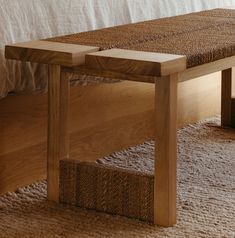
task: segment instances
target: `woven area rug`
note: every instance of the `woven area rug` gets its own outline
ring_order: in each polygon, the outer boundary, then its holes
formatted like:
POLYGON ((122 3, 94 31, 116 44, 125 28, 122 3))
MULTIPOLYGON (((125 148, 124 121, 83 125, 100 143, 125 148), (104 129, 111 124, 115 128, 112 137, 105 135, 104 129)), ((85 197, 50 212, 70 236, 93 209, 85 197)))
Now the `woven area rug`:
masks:
MULTIPOLYGON (((101 213, 63 205, 56 205, 46 201, 46 182, 42 181, 27 187, 18 189, 17 193, 9 193, 4 196, 0 197, 0 238, 11 238, 19 237, 34 238, 42 238, 47 237, 51 238, 96 237, 145 237, 149 238, 178 237, 204 237, 235 238, 235 130, 233 129, 219 127, 219 119, 212 119, 201 123, 192 125, 180 130, 178 134, 179 142, 178 177, 178 224, 172 228, 161 228, 137 221, 117 216, 113 216, 101 213)), ((125 168, 132 165, 136 170, 146 170, 151 171, 153 163, 153 142, 146 142, 145 144, 120 152, 99 160, 98 163, 106 163, 125 168)))

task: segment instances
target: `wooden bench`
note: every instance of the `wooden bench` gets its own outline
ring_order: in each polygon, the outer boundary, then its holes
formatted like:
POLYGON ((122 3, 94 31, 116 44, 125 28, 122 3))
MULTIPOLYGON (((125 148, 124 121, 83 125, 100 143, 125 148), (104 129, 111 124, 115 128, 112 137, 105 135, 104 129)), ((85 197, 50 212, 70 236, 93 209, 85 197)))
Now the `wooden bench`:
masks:
POLYGON ((235 100, 232 96, 232 81, 235 63, 235 43, 232 39, 235 35, 234 27, 235 23, 235 10, 227 10, 219 9, 215 10, 158 20, 124 26, 110 28, 92 32, 78 34, 56 38, 16 44, 6 46, 6 58, 10 59, 48 64, 49 85, 48 140, 48 200, 59 202, 59 161, 69 157, 69 78, 81 75, 88 75, 151 83, 156 84, 155 113, 155 139, 157 147, 155 155, 154 198, 154 223, 163 226, 171 226, 176 223, 176 200, 177 190, 176 186, 177 170, 177 89, 178 83, 222 70, 222 85, 221 122, 223 126, 235 127, 235 100), (123 40, 117 41, 118 34, 123 40), (177 52, 184 52, 186 54, 178 54, 177 52), (223 32, 227 32, 226 39, 223 32), (226 43, 230 40, 231 44, 226 43))

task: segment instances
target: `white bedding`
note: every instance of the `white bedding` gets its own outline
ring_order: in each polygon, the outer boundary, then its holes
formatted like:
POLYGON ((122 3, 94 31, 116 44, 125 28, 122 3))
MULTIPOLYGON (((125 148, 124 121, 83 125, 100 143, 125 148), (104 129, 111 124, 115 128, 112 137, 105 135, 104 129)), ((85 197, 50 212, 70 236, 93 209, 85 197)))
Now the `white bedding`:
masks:
POLYGON ((235 5, 235 0, 0 0, 0 97, 4 97, 10 92, 19 92, 25 90, 32 91, 46 88, 46 71, 41 68, 44 66, 32 65, 34 66, 26 65, 22 66, 18 62, 10 61, 6 62, 4 58, 4 48, 5 44, 31 40, 84 31, 121 24, 180 14, 212 8, 235 5), (37 73, 42 69, 40 74, 37 73))

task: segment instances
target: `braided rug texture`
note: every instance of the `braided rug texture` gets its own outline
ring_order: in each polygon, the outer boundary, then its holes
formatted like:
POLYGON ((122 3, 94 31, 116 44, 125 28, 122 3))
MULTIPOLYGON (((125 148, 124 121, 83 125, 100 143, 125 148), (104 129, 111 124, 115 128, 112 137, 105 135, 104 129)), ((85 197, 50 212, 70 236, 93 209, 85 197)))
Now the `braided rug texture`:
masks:
POLYGON ((217 9, 201 12, 188 14, 174 17, 159 19, 132 24, 119 26, 81 33, 58 37, 47 39, 48 41, 95 46, 99 47, 102 50, 113 48, 119 48, 133 50, 152 52, 186 55, 188 68, 197 66, 235 55, 235 10, 227 9, 217 9))
MULTIPOLYGON (((226 128, 219 127, 219 119, 214 119, 205 122, 192 125, 180 130, 178 134, 179 145, 178 160, 178 222, 176 226, 172 228, 160 228, 138 221, 118 216, 114 216, 65 205, 56 205, 46 201, 46 181, 39 182, 27 187, 18 189, 17 193, 9 193, 4 196, 0 197, 0 238, 55 238, 100 237, 121 238, 121 237, 156 238, 235 238, 235 175, 234 171, 235 165, 235 130, 226 128)), ((154 149, 153 142, 147 142, 142 145, 125 150, 99 160, 98 163, 114 166, 125 169, 131 167, 134 171, 153 172, 153 157, 154 149)))

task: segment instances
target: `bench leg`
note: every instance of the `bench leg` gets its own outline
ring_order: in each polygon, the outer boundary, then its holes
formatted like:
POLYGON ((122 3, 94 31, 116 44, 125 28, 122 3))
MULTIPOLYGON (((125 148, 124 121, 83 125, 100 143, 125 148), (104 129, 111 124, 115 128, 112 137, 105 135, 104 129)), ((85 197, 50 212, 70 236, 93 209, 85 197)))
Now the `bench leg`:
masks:
POLYGON ((48 188, 47 190, 48 200, 52 201, 59 202, 59 160, 69 157, 69 131, 68 126, 69 104, 69 84, 68 80, 63 72, 61 72, 61 67, 58 65, 49 65, 49 71, 48 94, 48 140, 47 163, 47 180, 48 188))
POLYGON ((154 223, 158 225, 166 227, 173 226, 176 222, 176 194, 177 162, 177 96, 178 74, 175 74, 168 77, 156 80, 156 97, 155 101, 156 121, 156 132, 155 170, 154 193, 154 223))
POLYGON ((221 125, 224 126, 235 127, 235 99, 233 98, 232 97, 232 87, 233 69, 231 68, 223 71, 222 72, 222 82, 221 101, 221 125))

